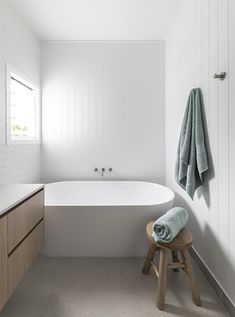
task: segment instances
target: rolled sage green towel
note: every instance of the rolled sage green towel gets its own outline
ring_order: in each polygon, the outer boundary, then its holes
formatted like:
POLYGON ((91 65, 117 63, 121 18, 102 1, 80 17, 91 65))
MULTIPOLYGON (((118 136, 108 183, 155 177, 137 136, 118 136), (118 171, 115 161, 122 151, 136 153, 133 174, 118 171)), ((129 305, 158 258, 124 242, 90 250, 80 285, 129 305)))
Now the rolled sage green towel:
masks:
POLYGON ((203 97, 200 88, 196 88, 191 90, 188 100, 184 116, 179 139, 175 169, 175 177, 177 182, 188 194, 192 199, 197 188, 203 184, 204 180, 204 175, 209 168, 207 156, 207 152, 204 135, 205 128, 202 115, 203 97))
POLYGON ((181 207, 174 207, 168 211, 162 216, 156 220, 153 224, 153 231, 152 236, 155 242, 166 243, 170 243, 184 227, 186 225, 188 218, 188 211, 181 207))

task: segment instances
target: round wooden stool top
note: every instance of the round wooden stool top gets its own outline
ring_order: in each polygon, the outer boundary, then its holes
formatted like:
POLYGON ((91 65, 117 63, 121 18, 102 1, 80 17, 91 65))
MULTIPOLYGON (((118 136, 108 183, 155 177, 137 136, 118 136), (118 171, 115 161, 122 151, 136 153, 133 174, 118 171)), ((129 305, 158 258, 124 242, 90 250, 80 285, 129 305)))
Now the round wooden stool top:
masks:
POLYGON ((163 243, 155 242, 152 236, 153 231, 152 228, 154 222, 152 221, 147 224, 146 229, 147 236, 151 243, 155 244, 158 247, 163 248, 167 248, 173 250, 182 250, 186 249, 192 245, 192 242, 193 238, 191 232, 185 227, 181 230, 177 236, 169 243, 163 243))

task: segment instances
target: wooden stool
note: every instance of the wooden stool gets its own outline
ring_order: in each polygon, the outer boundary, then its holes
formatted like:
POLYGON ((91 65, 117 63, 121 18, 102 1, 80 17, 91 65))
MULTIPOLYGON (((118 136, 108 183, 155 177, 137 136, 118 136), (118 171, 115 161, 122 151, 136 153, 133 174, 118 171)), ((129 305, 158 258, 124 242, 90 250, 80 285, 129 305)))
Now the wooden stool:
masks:
POLYGON ((189 255, 188 250, 191 247, 193 238, 191 233, 185 226, 180 232, 171 243, 165 244, 159 243, 154 241, 152 237, 152 231, 153 222, 149 222, 146 228, 147 237, 150 242, 148 253, 142 270, 143 274, 148 274, 152 265, 158 279, 157 298, 157 306, 160 310, 164 310, 165 306, 165 293, 167 273, 167 267, 171 267, 174 271, 178 271, 181 267, 188 276, 192 293, 192 300, 196 305, 201 306, 201 301, 199 292, 197 286, 192 267, 189 255), (160 255, 159 270, 156 266, 153 261, 156 251, 160 251, 160 255), (172 263, 167 263, 167 251, 171 249, 172 257, 172 263), (182 260, 180 261, 178 257, 178 253, 180 253, 182 260))

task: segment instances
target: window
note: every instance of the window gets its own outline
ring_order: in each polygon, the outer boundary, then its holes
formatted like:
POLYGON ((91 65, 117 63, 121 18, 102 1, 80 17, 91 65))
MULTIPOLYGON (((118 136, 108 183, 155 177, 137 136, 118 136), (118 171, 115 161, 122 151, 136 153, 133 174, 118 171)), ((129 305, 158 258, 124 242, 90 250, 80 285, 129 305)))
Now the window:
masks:
POLYGON ((14 70, 9 66, 7 66, 7 144, 33 144, 40 143, 40 98, 39 87, 31 82, 14 70))

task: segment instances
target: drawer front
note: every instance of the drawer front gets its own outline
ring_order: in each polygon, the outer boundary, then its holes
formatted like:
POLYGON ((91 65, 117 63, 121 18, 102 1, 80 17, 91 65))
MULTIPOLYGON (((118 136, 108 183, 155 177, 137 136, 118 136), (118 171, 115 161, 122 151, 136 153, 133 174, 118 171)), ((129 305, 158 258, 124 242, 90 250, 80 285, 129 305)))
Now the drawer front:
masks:
POLYGON ((0 220, 0 310, 1 310, 7 300, 8 291, 7 288, 7 257, 8 259, 7 250, 7 216, 3 216, 0 220))
POLYGON ((10 296, 26 272, 37 257, 39 253, 43 243, 43 221, 41 221, 35 228, 27 237, 14 251, 8 258, 8 296, 10 296))
POLYGON ((13 210, 8 215, 8 254, 14 249, 33 228, 43 217, 44 195, 44 191, 40 191, 32 197, 27 200, 13 210))

